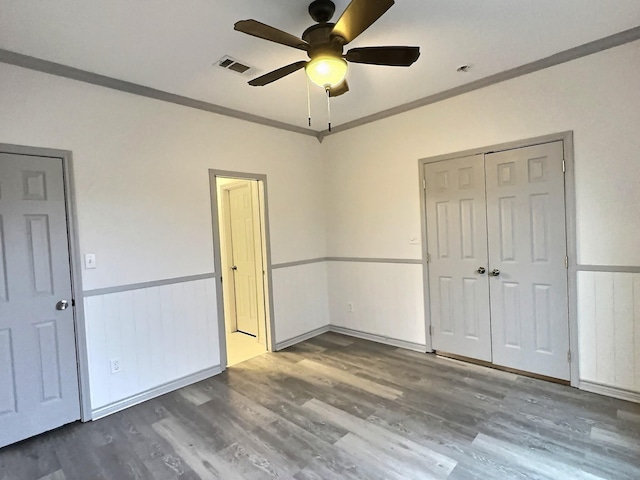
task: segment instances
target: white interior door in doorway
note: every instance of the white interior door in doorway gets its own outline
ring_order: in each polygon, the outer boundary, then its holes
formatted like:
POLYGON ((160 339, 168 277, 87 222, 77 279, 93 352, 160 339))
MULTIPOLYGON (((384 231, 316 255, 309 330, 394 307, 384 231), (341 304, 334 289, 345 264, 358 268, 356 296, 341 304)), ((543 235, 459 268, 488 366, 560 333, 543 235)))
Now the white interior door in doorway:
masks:
POLYGON ((493 360, 495 364, 566 380, 570 379, 567 268, 567 254, 563 162, 563 142, 550 143, 485 155, 486 166, 489 263, 491 271, 495 271, 490 280, 493 345, 493 360))
POLYGON ((0 447, 80 419, 79 391, 73 311, 68 237, 62 159, 0 153, 0 447))
POLYGON ((428 222, 427 234, 430 253, 429 284, 432 330, 432 344, 434 349, 485 361, 491 361, 491 333, 489 307, 489 284, 486 270, 488 262, 486 244, 487 240, 484 169, 484 155, 477 155, 425 165, 426 191, 426 210, 428 222))
POLYGON ((231 283, 229 292, 233 297, 233 307, 231 313, 236 330, 256 337, 260 336, 260 322, 264 322, 263 291, 262 273, 263 269, 259 214, 255 211, 256 203, 253 198, 257 192, 257 181, 240 180, 223 187, 223 203, 225 210, 226 224, 228 228, 226 251, 230 272, 231 283))

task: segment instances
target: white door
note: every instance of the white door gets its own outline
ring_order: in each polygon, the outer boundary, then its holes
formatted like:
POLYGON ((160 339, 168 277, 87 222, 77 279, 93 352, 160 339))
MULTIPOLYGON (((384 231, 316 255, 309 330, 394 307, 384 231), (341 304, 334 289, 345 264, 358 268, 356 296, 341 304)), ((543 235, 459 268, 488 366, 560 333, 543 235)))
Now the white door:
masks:
POLYGON ((563 159, 563 142, 556 142, 486 155, 487 208, 490 270, 496 270, 496 276, 491 276, 490 284, 493 348, 493 360, 495 364, 566 380, 571 376, 568 355, 569 347, 565 217, 563 159))
POLYGON ((73 308, 57 309, 57 303, 63 300, 71 306, 71 281, 64 192, 62 160, 21 155, 0 154, 0 447, 58 427, 79 419, 80 415, 73 308))
POLYGON ((236 323, 238 331, 258 337, 259 329, 258 286, 256 248, 253 205, 251 184, 247 181, 237 186, 230 186, 225 190, 228 197, 230 227, 232 267, 232 273, 234 285, 236 323))
POLYGON ((487 263, 487 243, 484 165, 483 154, 433 163, 425 165, 428 250, 430 254, 429 275, 432 333, 432 345, 435 350, 451 353, 485 361, 491 361, 491 335, 487 263))

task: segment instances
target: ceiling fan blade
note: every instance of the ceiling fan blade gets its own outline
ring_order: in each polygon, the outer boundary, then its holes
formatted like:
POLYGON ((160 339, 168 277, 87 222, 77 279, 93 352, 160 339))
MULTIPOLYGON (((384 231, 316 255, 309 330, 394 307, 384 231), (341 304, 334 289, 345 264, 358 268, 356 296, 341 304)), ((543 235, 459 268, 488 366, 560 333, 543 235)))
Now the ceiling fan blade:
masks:
POLYGON ((340 37, 343 41, 343 45, 352 41, 382 16, 390 7, 394 5, 394 0, 352 0, 343 13, 331 32, 332 37, 340 37))
POLYGON ((358 63, 393 66, 410 66, 420 57, 420 51, 419 47, 401 46, 383 46, 381 47, 368 47, 356 48, 349 50, 345 56, 346 60, 350 62, 358 63))
POLYGON ((348 92, 349 90, 349 86, 347 80, 345 79, 342 83, 330 89, 329 94, 330 97, 336 97, 348 92))
POLYGON ((280 44, 307 51, 310 45, 305 41, 295 36, 255 20, 243 20, 235 23, 234 28, 235 30, 260 38, 280 44))
POLYGON ((296 71, 305 67, 308 62, 306 61, 301 61, 285 66, 261 76, 254 79, 248 82, 250 86, 264 86, 282 78, 296 71))

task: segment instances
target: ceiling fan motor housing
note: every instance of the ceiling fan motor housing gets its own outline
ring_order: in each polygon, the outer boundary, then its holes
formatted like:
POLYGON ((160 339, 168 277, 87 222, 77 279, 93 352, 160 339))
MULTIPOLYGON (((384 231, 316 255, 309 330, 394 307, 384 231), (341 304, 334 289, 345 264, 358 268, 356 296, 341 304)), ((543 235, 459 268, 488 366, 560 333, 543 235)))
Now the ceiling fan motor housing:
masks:
POLYGON ((334 56, 341 57, 343 53, 343 44, 339 41, 339 37, 331 36, 334 24, 325 22, 310 27, 303 33, 302 37, 309 45, 308 54, 311 59, 321 56, 334 56))
POLYGON ((335 12, 335 5, 333 1, 329 0, 314 0, 309 6, 308 10, 310 15, 314 21, 321 23, 325 23, 329 21, 332 17, 335 12))

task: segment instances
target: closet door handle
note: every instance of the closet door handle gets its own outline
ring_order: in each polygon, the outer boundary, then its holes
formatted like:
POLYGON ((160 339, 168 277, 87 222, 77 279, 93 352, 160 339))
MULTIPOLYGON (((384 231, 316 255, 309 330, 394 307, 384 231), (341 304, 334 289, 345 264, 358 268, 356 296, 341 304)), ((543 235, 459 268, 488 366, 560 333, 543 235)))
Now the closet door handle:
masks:
POLYGON ((496 269, 494 269, 490 272, 490 276, 496 277, 500 275, 500 270, 496 269))
POLYGON ((65 310, 67 309, 69 305, 68 301, 64 300, 60 300, 62 301, 57 302, 56 306, 56 310, 61 310, 59 311, 65 310))
POLYGON ((234 265, 234 266, 231 267, 231 270, 235 271, 239 268, 238 267, 234 265))
POLYGON ((476 273, 482 275, 482 274, 486 273, 486 269, 483 267, 479 267, 476 271, 476 273))

